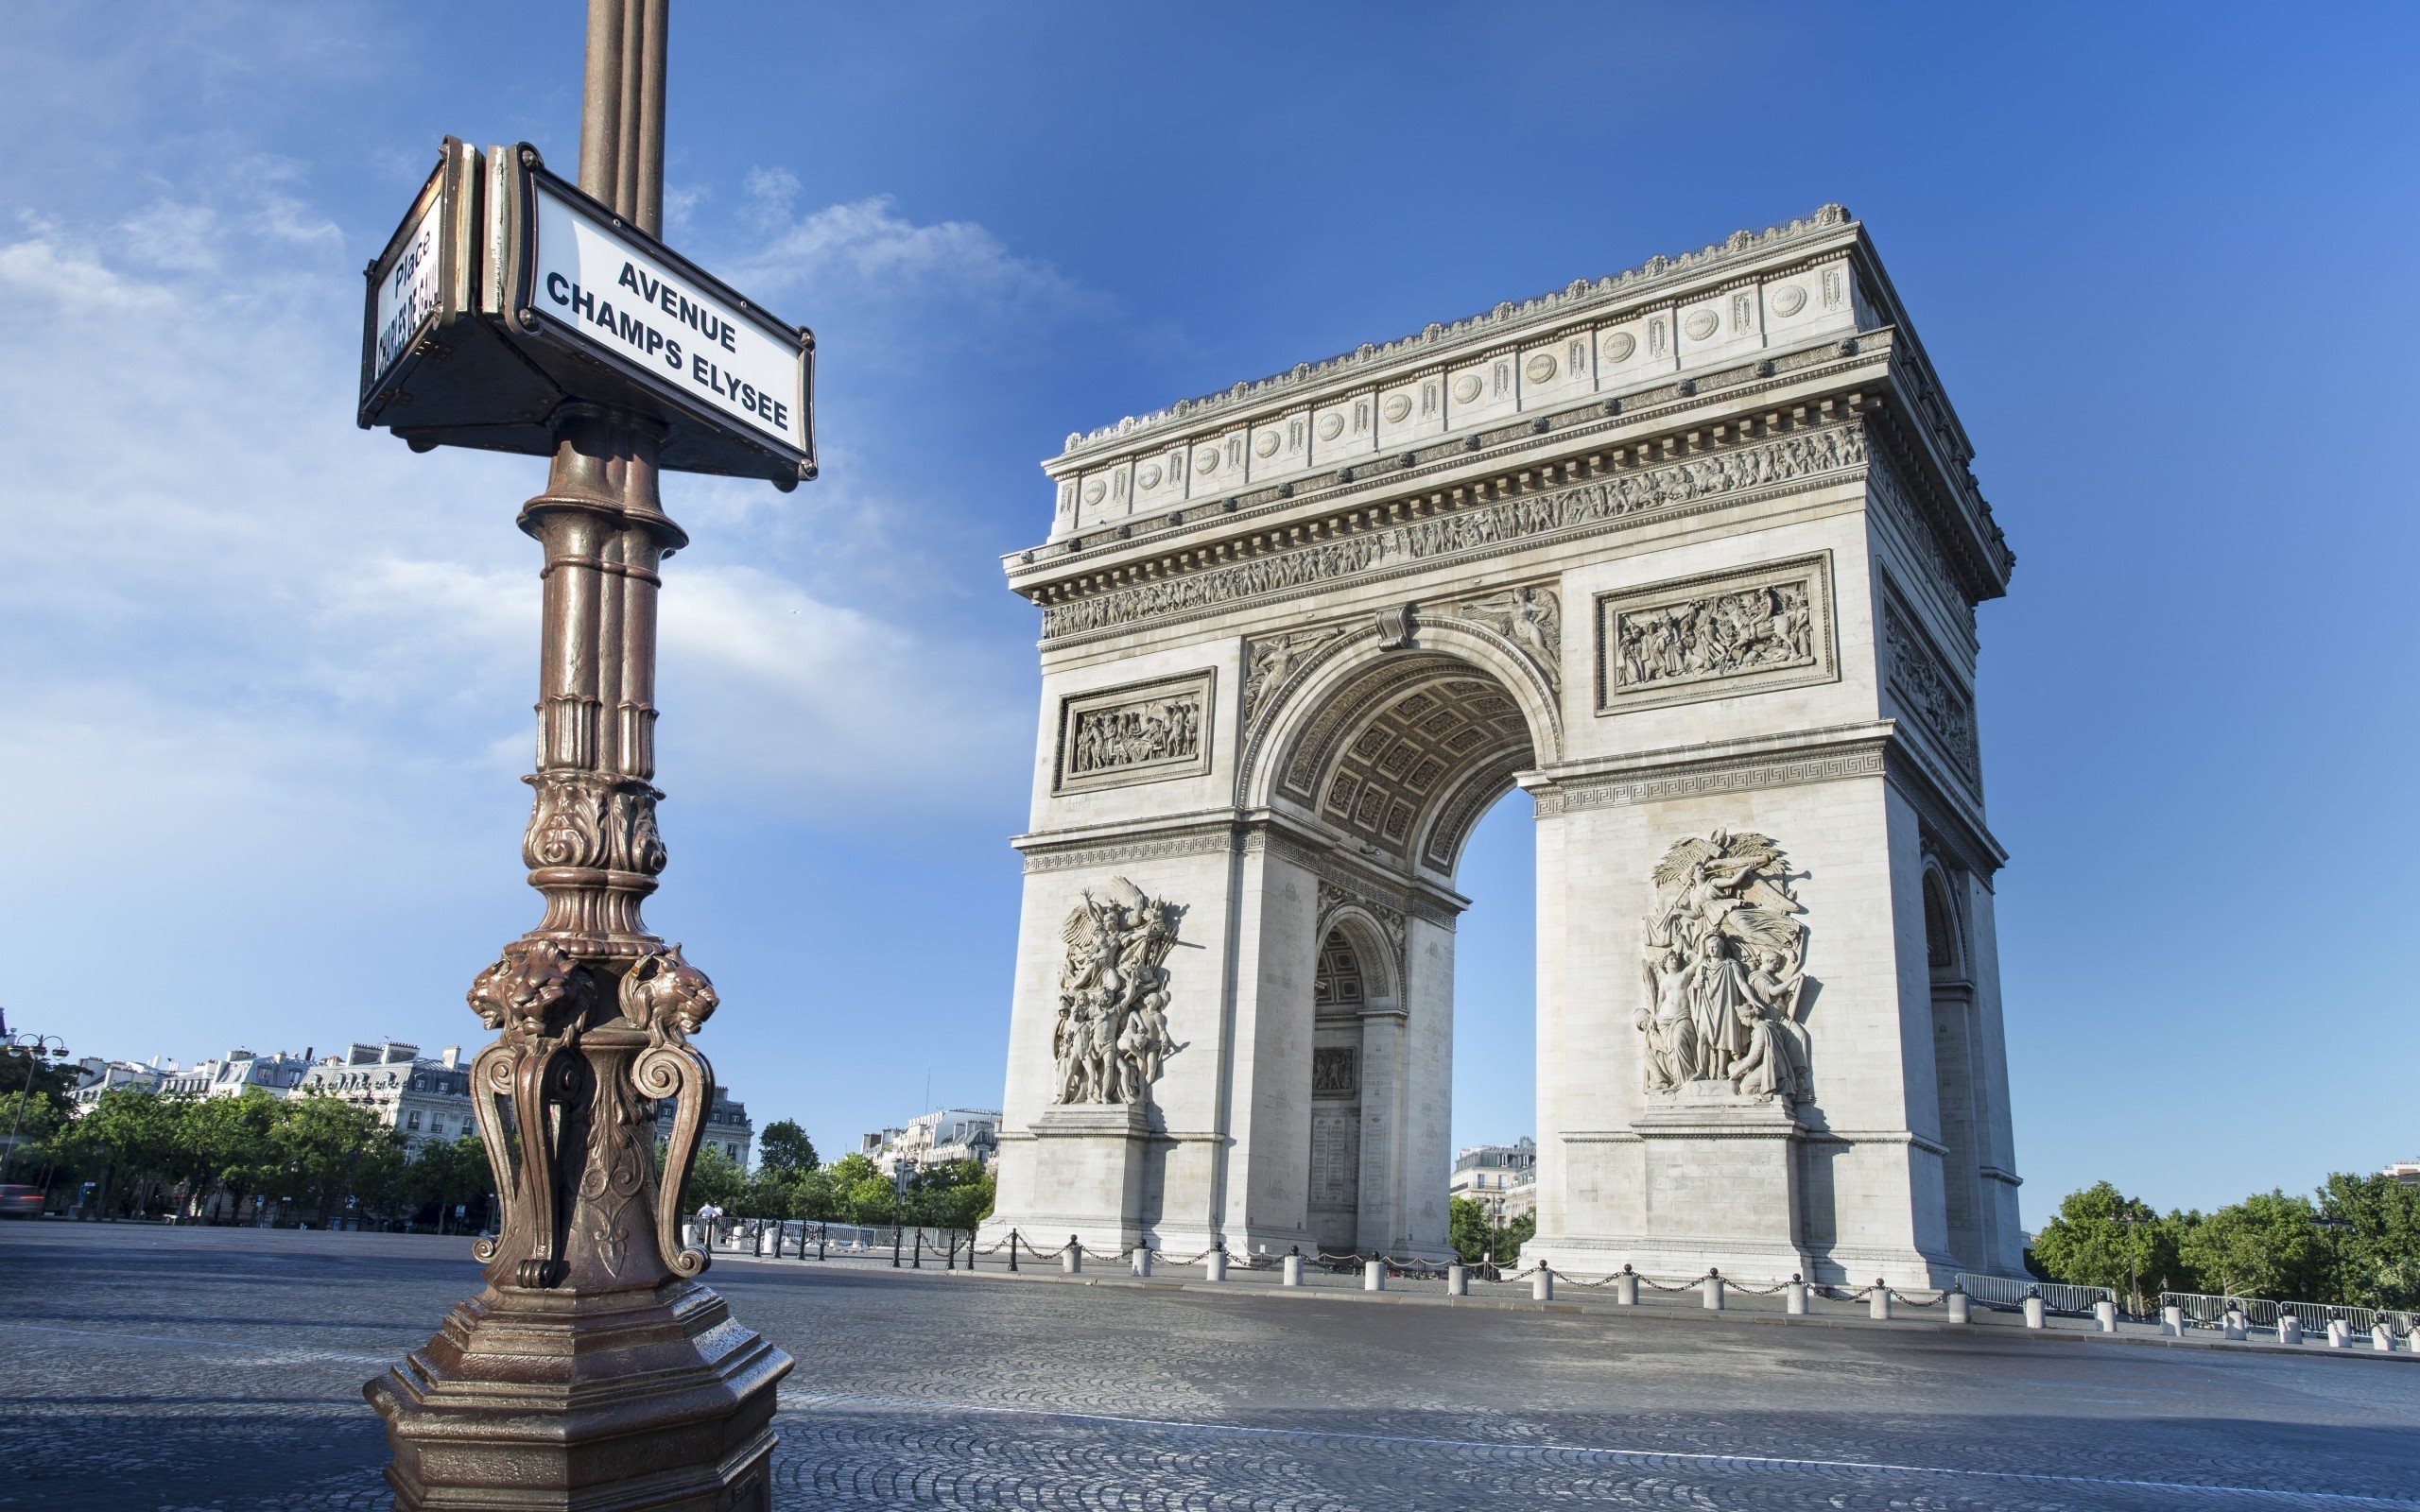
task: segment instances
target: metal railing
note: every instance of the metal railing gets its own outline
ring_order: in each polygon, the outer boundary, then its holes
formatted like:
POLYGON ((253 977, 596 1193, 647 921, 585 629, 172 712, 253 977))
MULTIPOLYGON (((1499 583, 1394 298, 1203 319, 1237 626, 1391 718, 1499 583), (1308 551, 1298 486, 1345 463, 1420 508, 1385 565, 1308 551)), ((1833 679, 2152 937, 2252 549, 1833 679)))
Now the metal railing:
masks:
POLYGON ((2296 1318, 2308 1333, 2324 1336, 2329 1323, 2342 1321, 2354 1333, 2368 1334, 2379 1324, 2386 1324, 2399 1337, 2410 1338, 2420 1332, 2420 1313, 2303 1302, 2289 1302, 2227 1295, 2164 1292, 2159 1295, 2162 1307, 2178 1307, 2187 1322, 2210 1329, 2222 1327, 2228 1311, 2240 1312, 2249 1327, 2273 1329, 2282 1317, 2296 1318))
POLYGON ((2032 1280, 1962 1272, 1956 1273, 1955 1282, 1978 1302, 1998 1309, 2020 1308, 2029 1296, 2039 1296, 2048 1311, 2062 1314, 2087 1315, 2098 1302, 2117 1302, 2117 1294, 2108 1288, 2032 1280))

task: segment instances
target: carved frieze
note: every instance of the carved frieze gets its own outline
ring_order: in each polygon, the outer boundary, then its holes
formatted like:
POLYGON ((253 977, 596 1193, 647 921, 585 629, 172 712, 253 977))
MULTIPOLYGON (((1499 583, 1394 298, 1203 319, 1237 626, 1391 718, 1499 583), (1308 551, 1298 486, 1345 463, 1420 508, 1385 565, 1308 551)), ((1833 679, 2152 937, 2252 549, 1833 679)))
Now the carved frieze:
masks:
POLYGON ((1499 498, 1435 516, 1403 521, 1337 539, 1047 605, 1044 610, 1044 637, 1054 639, 1211 610, 1242 602, 1483 553, 1500 553, 1515 543, 1627 523, 1768 487, 1801 483, 1863 468, 1867 454, 1863 432, 1852 424, 1797 431, 1724 450, 1621 472, 1571 486, 1499 498))
POLYGON ((1807 937, 1784 852, 1763 834, 1715 831, 1708 838, 1688 837, 1674 844, 1654 869, 1655 902, 1644 922, 1643 955, 1646 993, 1634 1017, 1642 1039, 1644 1080, 1650 1092, 1672 1093, 1708 1086, 1768 1101, 1795 1102, 1808 1099, 1805 1033, 1800 1023, 1807 937))
POLYGON ((1132 1104, 1145 1101, 1167 1057, 1184 1048, 1173 1040, 1169 1028, 1170 975, 1165 965, 1186 908, 1149 895, 1122 876, 1097 892, 1086 889, 1062 927, 1066 952, 1059 981, 1059 1011, 1052 1042, 1058 1083, 1052 1101, 1063 1104, 1132 1104))
POLYGON ((1062 700, 1056 791, 1063 792, 1201 774, 1209 768, 1213 673, 1207 670, 1186 677, 1070 696, 1062 700))
POLYGON ((1323 1047, 1315 1047, 1312 1054, 1312 1091, 1314 1096, 1350 1097, 1358 1091, 1357 1051, 1350 1046, 1323 1047))
POLYGON ((1833 625, 1830 555, 1823 553, 1747 570, 1706 575, 1599 595, 1597 602, 1597 713, 1606 714, 1833 681, 1839 677, 1833 625))
POLYGON ((1900 605, 1886 596, 1884 607, 1885 649, 1888 685, 1899 709, 1934 740, 1960 780, 1979 796, 1981 782, 1976 718, 1971 695, 1944 668, 1941 659, 1900 605))
POLYGON ((667 860, 654 811, 662 793, 644 781, 592 771, 548 770, 526 777, 535 793, 531 816, 525 831, 524 861, 532 869, 546 868, 603 868, 654 876, 663 871, 667 860))
POLYGON ((1551 690, 1560 696, 1562 662, 1562 615, 1559 591, 1550 584, 1525 584, 1497 591, 1448 606, 1448 611, 1486 626, 1512 642, 1524 657, 1537 668, 1551 690))

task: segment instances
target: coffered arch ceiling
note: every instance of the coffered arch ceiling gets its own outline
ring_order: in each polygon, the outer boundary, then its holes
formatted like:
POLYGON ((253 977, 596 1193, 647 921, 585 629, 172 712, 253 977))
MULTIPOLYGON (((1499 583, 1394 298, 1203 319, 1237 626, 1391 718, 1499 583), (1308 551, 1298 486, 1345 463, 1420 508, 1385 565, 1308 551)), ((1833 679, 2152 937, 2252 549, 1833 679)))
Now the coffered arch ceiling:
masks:
POLYGON ((1470 830, 1490 805, 1512 785, 1515 773, 1537 764, 1529 725, 1515 698, 1492 674, 1456 657, 1414 652, 1383 660, 1334 693, 1319 714, 1306 722, 1280 767, 1278 794, 1309 811, 1329 828, 1404 865, 1450 877, 1470 830))

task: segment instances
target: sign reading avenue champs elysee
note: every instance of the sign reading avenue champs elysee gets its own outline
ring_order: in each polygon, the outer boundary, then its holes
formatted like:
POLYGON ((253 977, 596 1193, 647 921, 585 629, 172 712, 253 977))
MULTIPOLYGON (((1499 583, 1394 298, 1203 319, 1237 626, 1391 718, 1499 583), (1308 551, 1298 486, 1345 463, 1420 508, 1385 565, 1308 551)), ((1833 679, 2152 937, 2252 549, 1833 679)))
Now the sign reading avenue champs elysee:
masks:
POLYGON ((590 401, 657 416, 668 427, 659 460, 666 469, 766 477, 786 488, 816 475, 812 414, 813 335, 785 324, 546 169, 530 146, 479 151, 448 138, 437 169, 368 276, 359 423, 388 426, 421 449, 445 443, 544 455, 555 447, 549 418, 566 401, 590 401))

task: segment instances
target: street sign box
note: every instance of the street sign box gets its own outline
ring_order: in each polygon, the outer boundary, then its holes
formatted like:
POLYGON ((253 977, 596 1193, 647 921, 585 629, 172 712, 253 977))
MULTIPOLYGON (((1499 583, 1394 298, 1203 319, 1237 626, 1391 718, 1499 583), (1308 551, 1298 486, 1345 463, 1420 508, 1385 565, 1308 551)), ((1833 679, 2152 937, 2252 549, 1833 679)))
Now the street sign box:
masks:
POLYGON ((478 153, 448 138, 439 168, 368 275, 360 424, 388 426, 421 450, 443 443, 544 455, 555 448, 551 418, 563 403, 579 400, 652 415, 666 426, 658 464, 669 470, 765 477, 786 489, 816 475, 812 406, 814 338, 805 328, 786 325, 554 174, 527 144, 478 153))

